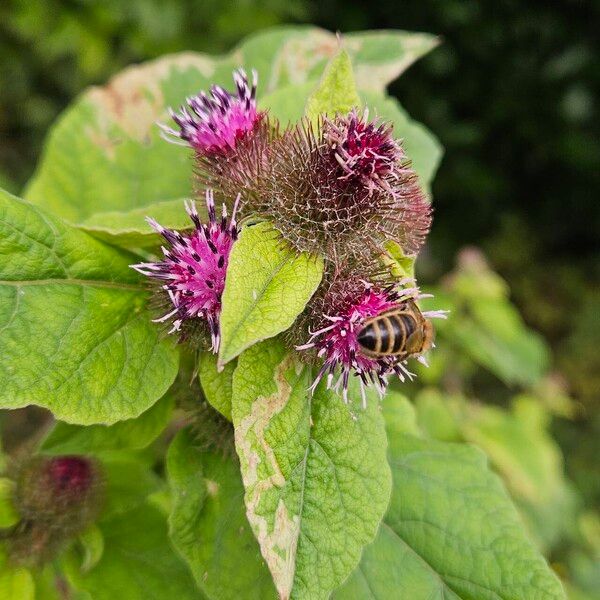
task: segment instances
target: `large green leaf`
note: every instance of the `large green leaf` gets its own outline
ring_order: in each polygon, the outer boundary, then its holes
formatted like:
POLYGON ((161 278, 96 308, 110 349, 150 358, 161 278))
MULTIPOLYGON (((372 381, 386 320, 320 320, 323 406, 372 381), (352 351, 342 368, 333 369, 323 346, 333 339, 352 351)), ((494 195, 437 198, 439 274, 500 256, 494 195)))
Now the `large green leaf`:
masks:
POLYGON ((182 430, 173 441, 168 451, 167 462, 168 477, 173 496, 173 505, 169 520, 170 537, 174 545, 188 564, 200 589, 211 599, 250 599, 265 600, 276 597, 272 581, 244 512, 243 499, 243 489, 237 461, 212 452, 202 452, 194 446, 193 437, 188 430, 182 430))
POLYGON ((161 341, 159 328, 150 322, 152 317, 145 309, 147 294, 138 277, 128 265, 135 260, 135 256, 122 252, 70 227, 40 209, 0 191, 0 353, 2 357, 0 369, 0 407, 15 408, 35 404, 48 408, 61 420, 79 424, 108 423, 138 416, 165 393, 176 374, 178 355, 171 341, 161 341))
POLYGON ((79 426, 58 421, 43 442, 42 451, 49 454, 72 454, 95 453, 111 450, 130 449, 143 449, 157 438, 169 422, 174 408, 174 398, 168 394, 137 418, 121 421, 109 426, 103 425, 79 426))
MULTIPOLYGON (((231 54, 232 58, 258 70, 262 80, 262 92, 267 93, 286 85, 302 83, 311 80, 318 80, 327 62, 339 51, 340 42, 335 35, 322 29, 310 26, 282 26, 263 31, 249 37, 231 54)), ((390 30, 379 30, 349 33, 342 36, 341 44, 352 60, 358 87, 365 89, 382 90, 414 62, 438 45, 438 38, 429 34, 390 30)))
POLYGON ((326 114, 332 117, 338 114, 346 114, 353 109, 359 108, 361 102, 357 90, 350 58, 346 51, 340 50, 331 60, 325 69, 323 76, 317 87, 309 97, 307 102, 305 114, 312 122, 318 123, 321 116, 326 114))
POLYGON ((521 510, 533 538, 544 552, 548 552, 574 524, 574 499, 564 477, 562 456, 559 448, 548 432, 548 416, 536 398, 521 396, 514 400, 512 410, 508 411, 492 406, 467 405, 463 407, 459 427, 465 439, 477 445, 485 451, 494 467, 500 473, 517 505, 521 510))
MULTIPOLYGON (((265 31, 250 37, 225 57, 214 57, 193 53, 181 53, 129 68, 114 78, 105 87, 94 87, 84 93, 59 119, 46 142, 42 160, 26 192, 27 198, 102 237, 115 236, 115 242, 128 246, 151 241, 151 234, 140 219, 139 227, 132 220, 155 209, 155 203, 169 203, 159 205, 163 225, 177 228, 183 216, 174 200, 192 196, 192 154, 187 150, 172 146, 160 138, 156 121, 168 121, 167 106, 178 107, 189 96, 216 83, 232 89, 231 71, 237 67, 256 68, 260 76, 259 97, 285 85, 318 80, 326 63, 338 50, 339 44, 334 34, 312 27, 283 27, 265 31)), ((412 63, 435 46, 437 41, 433 36, 418 33, 380 31, 348 34, 344 39, 344 46, 353 62, 358 86, 363 89, 381 90, 412 63)))
POLYGON ((389 468, 385 458, 386 440, 384 425, 377 399, 370 397, 367 409, 363 410, 354 387, 350 392, 351 404, 347 406, 338 395, 319 385, 313 398, 308 390, 312 378, 311 369, 295 363, 278 339, 254 346, 240 356, 233 380, 232 408, 236 445, 246 492, 245 498, 247 514, 281 598, 326 598, 350 573, 359 561, 363 546, 372 540, 388 503, 390 486, 389 468))
POLYGON ((375 598, 379 600, 429 600, 433 598, 464 600, 564 600, 565 596, 559 581, 527 537, 518 515, 498 477, 489 470, 484 453, 471 446, 422 439, 397 426, 398 411, 388 411, 388 401, 392 408, 399 398, 392 396, 384 401, 390 436, 389 454, 393 477, 392 501, 375 542, 366 548, 359 568, 335 595, 336 600, 375 598))
POLYGON ((222 298, 222 310, 220 319, 221 339, 219 362, 224 365, 256 342, 272 337, 289 328, 315 291, 322 277, 323 259, 304 253, 298 254, 288 247, 273 228, 266 221, 243 229, 237 242, 233 247, 229 260, 226 283, 222 298))

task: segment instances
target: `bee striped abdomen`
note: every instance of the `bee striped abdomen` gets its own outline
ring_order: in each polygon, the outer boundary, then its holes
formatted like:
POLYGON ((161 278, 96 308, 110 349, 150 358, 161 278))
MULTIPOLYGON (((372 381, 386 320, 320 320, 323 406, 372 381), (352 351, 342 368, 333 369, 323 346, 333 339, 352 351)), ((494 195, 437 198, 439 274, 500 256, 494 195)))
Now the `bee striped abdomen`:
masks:
POLYGON ((396 311, 382 314, 366 322, 358 336, 358 342, 365 353, 377 356, 399 355, 406 352, 406 345, 409 338, 419 327, 418 321, 412 314, 405 311, 396 311))

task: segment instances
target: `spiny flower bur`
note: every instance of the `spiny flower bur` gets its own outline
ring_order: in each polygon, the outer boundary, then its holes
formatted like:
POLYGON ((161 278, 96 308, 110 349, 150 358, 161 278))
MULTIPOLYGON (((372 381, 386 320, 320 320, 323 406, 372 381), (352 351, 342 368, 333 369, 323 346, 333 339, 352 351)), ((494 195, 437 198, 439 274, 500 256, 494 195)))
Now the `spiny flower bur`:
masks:
POLYGON ((423 244, 431 223, 431 210, 426 197, 398 141, 393 138, 390 126, 367 120, 368 114, 359 117, 355 111, 346 116, 340 116, 314 125, 305 120, 287 129, 272 142, 268 167, 251 194, 250 208, 272 221, 286 239, 298 250, 321 254, 336 265, 372 263, 374 257, 381 253, 386 240, 396 241, 407 255, 416 255, 423 244))
POLYGON ((326 377, 327 387, 341 393, 346 403, 349 378, 353 376, 359 377, 363 403, 366 403, 365 387, 373 384, 382 398, 387 387, 389 376, 395 375, 402 381, 415 377, 406 364, 409 358, 414 358, 426 365, 426 360, 423 354, 433 346, 433 331, 429 318, 445 318, 445 311, 420 311, 415 304, 418 299, 425 297, 416 286, 405 287, 413 283, 406 279, 394 286, 380 287, 366 281, 351 277, 333 283, 329 289, 314 306, 317 326, 306 343, 296 347, 301 351, 313 350, 322 363, 311 388, 313 392, 321 380, 326 377), (366 326, 372 320, 397 311, 406 311, 411 313, 406 320, 406 327, 416 329, 419 341, 417 349, 408 345, 410 331, 397 332, 396 338, 399 352, 393 354, 384 352, 378 353, 369 352, 366 345, 366 326))
POLYGON ((390 192, 394 192, 390 178, 395 179, 399 176, 395 171, 401 163, 406 162, 406 157, 400 144, 393 138, 391 125, 384 123, 368 122, 368 109, 360 117, 355 109, 346 116, 339 116, 334 119, 323 119, 323 135, 344 174, 338 177, 341 181, 345 180, 355 185, 359 183, 370 191, 378 187, 390 192))
POLYGON ((102 506, 104 494, 104 480, 99 465, 93 459, 83 456, 58 456, 56 457, 35 457, 26 461, 17 468, 14 504, 21 519, 6 538, 10 559, 16 564, 38 565, 52 559, 65 543, 81 532, 96 519, 102 506))
POLYGON ((257 110, 256 103, 257 73, 253 70, 251 85, 244 70, 240 68, 232 73, 237 91, 232 93, 217 85, 213 85, 208 93, 202 91, 195 96, 187 97, 186 104, 176 112, 171 109, 169 111, 175 127, 159 124, 164 137, 168 141, 193 148, 198 155, 214 155, 223 156, 234 150, 239 142, 252 133, 264 114, 257 110))
POLYGON ((186 203, 186 209, 195 228, 190 232, 182 233, 166 228, 149 217, 147 222, 165 239, 167 246, 162 246, 163 260, 132 265, 138 272, 160 282, 160 297, 166 300, 169 308, 165 314, 154 320, 158 322, 171 322, 170 333, 179 332, 182 339, 198 326, 207 329, 210 336, 210 350, 218 352, 220 338, 219 321, 222 298, 230 252, 238 234, 236 214, 240 198, 238 194, 231 216, 228 217, 226 206, 222 206, 221 216, 217 216, 213 193, 210 189, 205 193, 208 219, 205 224, 201 220, 194 202, 186 203))

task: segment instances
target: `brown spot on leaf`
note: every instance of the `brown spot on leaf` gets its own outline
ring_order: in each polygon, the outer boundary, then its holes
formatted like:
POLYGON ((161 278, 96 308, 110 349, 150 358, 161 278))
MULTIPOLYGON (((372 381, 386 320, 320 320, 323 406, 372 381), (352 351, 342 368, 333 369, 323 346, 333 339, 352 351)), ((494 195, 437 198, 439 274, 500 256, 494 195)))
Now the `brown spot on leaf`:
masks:
POLYGON ((113 146, 120 142, 119 136, 115 136, 115 127, 129 137, 142 143, 149 139, 149 134, 156 121, 164 116, 166 109, 162 88, 163 82, 175 71, 181 71, 192 68, 197 70, 206 78, 214 72, 214 60, 198 53, 182 53, 169 56, 137 66, 130 67, 116 76, 105 86, 91 88, 84 97, 96 108, 97 126, 88 132, 93 141, 110 153, 113 146))

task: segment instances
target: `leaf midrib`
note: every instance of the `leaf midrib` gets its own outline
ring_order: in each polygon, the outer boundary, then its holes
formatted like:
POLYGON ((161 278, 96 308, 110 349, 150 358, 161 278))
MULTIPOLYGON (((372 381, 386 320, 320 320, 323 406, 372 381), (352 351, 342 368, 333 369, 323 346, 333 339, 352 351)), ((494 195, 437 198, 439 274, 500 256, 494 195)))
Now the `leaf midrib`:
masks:
POLYGON ((28 287, 29 286, 56 285, 69 285, 85 287, 97 287, 128 290, 140 292, 146 291, 142 284, 130 284, 111 281, 99 280, 70 279, 56 278, 47 278, 49 279, 31 280, 0 280, 0 286, 28 287))

